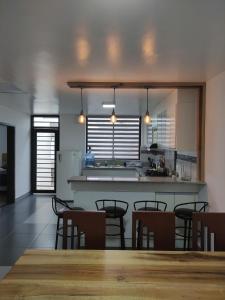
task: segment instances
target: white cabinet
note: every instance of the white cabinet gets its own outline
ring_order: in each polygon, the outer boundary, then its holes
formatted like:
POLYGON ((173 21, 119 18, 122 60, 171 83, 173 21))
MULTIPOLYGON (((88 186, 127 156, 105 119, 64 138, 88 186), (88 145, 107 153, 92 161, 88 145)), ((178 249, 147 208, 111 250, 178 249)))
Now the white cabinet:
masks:
POLYGON ((166 203, 167 205, 166 211, 173 211, 174 207, 174 193, 155 193, 155 200, 157 201, 161 201, 166 203))

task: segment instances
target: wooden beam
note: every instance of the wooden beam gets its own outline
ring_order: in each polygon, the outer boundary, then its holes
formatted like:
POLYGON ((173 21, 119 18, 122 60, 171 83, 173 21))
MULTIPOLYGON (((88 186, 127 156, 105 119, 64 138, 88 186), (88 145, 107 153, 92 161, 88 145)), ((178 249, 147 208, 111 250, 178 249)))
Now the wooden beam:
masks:
POLYGON ((202 87, 206 84, 203 82, 90 82, 86 81, 82 82, 76 81, 70 81, 66 84, 71 88, 117 88, 132 89, 153 88, 151 89, 160 88, 189 88, 202 87))

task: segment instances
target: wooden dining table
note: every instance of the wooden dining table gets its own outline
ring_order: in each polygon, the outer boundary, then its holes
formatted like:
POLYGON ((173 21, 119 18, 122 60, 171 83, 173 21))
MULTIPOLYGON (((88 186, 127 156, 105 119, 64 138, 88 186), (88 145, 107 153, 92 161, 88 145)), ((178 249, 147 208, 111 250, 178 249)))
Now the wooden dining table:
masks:
POLYGON ((0 299, 33 299, 37 300, 52 299, 62 300, 67 299, 111 299, 115 300, 132 299, 208 299, 210 300, 225 299, 225 252, 173 252, 121 250, 40 250, 28 250, 24 253, 6 276, 0 283, 0 299))

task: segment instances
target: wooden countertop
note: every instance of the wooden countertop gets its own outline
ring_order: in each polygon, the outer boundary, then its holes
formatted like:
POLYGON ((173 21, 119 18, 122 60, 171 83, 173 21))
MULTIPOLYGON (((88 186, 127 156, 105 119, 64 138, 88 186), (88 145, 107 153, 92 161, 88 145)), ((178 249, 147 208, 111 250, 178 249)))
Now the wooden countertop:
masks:
POLYGON ((38 299, 43 300, 58 299, 62 300, 67 299, 106 299, 110 300, 139 299, 171 299, 175 300, 180 299, 197 299, 212 300, 225 299, 225 252, 210 253, 192 252, 163 252, 141 251, 116 251, 108 250, 104 251, 84 250, 28 250, 18 261, 5 278, 0 283, 0 299, 38 299))
POLYGON ((162 184, 164 183, 169 184, 167 183, 176 184, 190 184, 205 185, 205 182, 199 181, 184 181, 176 179, 175 180, 170 177, 153 177, 149 176, 137 177, 122 177, 112 176, 114 177, 106 176, 74 176, 69 179, 68 178, 68 183, 77 182, 107 182, 120 183, 124 182, 129 183, 129 182, 134 183, 148 183, 146 184, 153 183, 157 183, 162 184))

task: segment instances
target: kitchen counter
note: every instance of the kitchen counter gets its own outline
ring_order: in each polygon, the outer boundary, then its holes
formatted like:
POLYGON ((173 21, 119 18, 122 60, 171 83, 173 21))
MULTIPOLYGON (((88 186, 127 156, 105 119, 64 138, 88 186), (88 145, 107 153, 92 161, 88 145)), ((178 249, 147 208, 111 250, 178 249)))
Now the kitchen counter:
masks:
POLYGON ((72 189, 82 191, 86 190, 103 191, 119 191, 150 192, 193 192, 197 193, 205 186, 205 182, 199 181, 184 181, 176 179, 175 180, 170 177, 149 177, 145 176, 137 177, 129 177, 107 176, 75 176, 67 180, 71 185, 72 189))
MULTIPOLYGON (((101 199, 116 199, 128 202, 129 206, 127 213, 124 218, 125 230, 126 245, 131 246, 132 211, 134 206, 134 201, 147 200, 155 200, 167 203, 167 211, 173 211, 175 205, 195 201, 207 201, 206 193, 207 189, 205 183, 200 181, 189 181, 174 180, 170 177, 141 177, 100 176, 97 175, 93 176, 75 176, 68 179, 68 182, 74 192, 74 206, 82 207, 87 210, 95 210, 96 208, 95 201, 101 199)), ((107 238, 108 247, 112 247, 121 245, 119 237, 107 238)))

